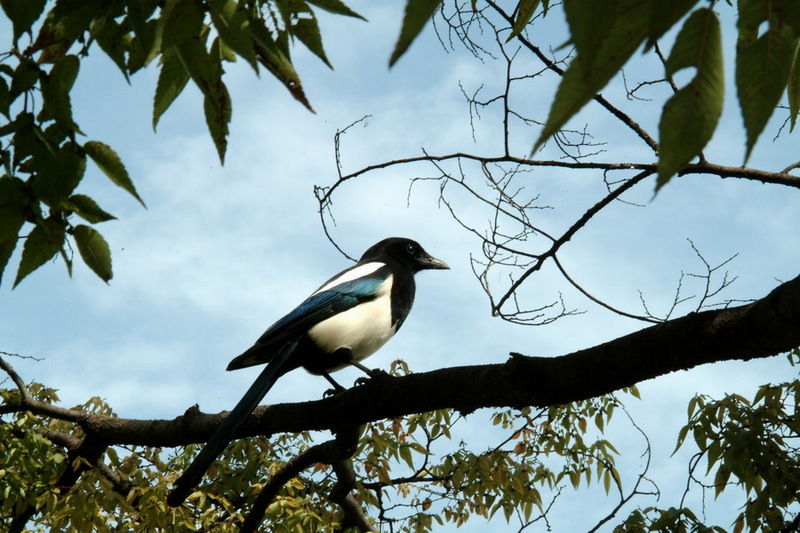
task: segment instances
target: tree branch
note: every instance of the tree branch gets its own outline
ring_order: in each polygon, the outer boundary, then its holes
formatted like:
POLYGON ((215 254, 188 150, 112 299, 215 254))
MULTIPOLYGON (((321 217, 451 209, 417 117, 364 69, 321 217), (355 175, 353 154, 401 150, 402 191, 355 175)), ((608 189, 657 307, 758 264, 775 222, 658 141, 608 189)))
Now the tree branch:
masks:
MULTIPOLYGON (((776 355, 800 346, 800 281, 800 277, 781 285, 762 299, 747 305, 695 313, 656 325, 594 347, 557 357, 526 357, 515 353, 506 363, 456 367, 399 377, 380 376, 331 398, 308 402, 258 407, 239 432, 238 437, 355 426, 373 421, 446 408, 466 412, 485 407, 508 407, 557 405, 597 396, 678 370, 689 369, 699 365, 728 360, 746 360, 776 355)), ((177 446, 206 441, 224 417, 220 414, 205 414, 193 408, 173 420, 136 420, 89 414, 82 425, 85 431, 112 445, 177 446)))

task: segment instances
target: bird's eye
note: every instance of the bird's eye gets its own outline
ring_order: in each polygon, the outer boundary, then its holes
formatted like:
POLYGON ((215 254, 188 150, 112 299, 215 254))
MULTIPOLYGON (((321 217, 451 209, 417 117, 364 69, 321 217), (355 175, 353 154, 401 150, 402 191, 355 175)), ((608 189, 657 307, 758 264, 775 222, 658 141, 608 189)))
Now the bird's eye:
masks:
POLYGON ((408 244, 406 250, 407 248, 407 252, 411 255, 415 255, 417 252, 417 247, 413 244, 408 244))

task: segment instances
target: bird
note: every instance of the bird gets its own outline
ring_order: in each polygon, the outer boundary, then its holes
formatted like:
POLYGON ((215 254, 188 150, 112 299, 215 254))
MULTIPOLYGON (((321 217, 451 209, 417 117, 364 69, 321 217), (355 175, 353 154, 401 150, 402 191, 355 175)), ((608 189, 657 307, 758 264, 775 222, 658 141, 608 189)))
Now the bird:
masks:
POLYGON ((233 438, 238 429, 280 377, 300 366, 312 374, 322 375, 338 390, 344 390, 328 374, 351 365, 355 366, 372 376, 373 372, 362 365, 361 361, 381 348, 402 326, 412 306, 415 295, 414 274, 429 269, 450 269, 445 262, 431 256, 416 241, 406 238, 392 237, 380 241, 366 250, 357 263, 329 279, 297 307, 271 325, 251 347, 229 362, 228 371, 263 364, 267 365, 239 402, 227 416, 191 464, 175 482, 166 502, 173 507, 180 506, 200 481, 206 471, 233 438))

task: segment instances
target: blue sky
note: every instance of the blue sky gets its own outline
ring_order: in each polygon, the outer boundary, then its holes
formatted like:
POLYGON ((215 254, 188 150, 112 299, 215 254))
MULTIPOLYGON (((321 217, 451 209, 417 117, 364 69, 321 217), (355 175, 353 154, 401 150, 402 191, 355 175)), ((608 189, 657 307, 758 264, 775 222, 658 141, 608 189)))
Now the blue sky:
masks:
MULTIPOLYGON (((136 75, 128 86, 111 62, 97 56, 84 62, 73 96, 74 115, 88 138, 105 141, 119 152, 147 206, 146 210, 91 167, 81 189, 120 219, 98 227, 111 245, 115 277, 107 287, 78 261, 71 281, 59 261, 45 266, 12 291, 9 273, 0 291, 0 350, 43 358, 40 362, 11 360, 21 375, 59 389, 64 405, 78 404, 95 395, 104 398, 122 417, 171 419, 196 402, 207 413, 231 408, 259 370, 224 372, 227 362, 333 273, 351 264, 328 243, 321 229, 312 187, 333 184, 336 178, 333 137, 336 131, 368 115, 342 138, 341 153, 345 172, 395 158, 462 151, 497 154, 499 132, 496 111, 485 110, 473 141, 468 108, 458 85, 490 95, 502 78, 502 65, 478 60, 462 50, 444 51, 430 27, 393 69, 386 68, 403 13, 401 3, 351 2, 370 22, 321 15, 332 72, 308 52, 296 48, 294 58, 316 114, 309 113, 266 73, 259 80, 244 62, 230 67, 226 80, 233 97, 233 120, 226 164, 222 168, 206 130, 199 93, 190 86, 152 132, 151 105, 156 77, 154 68, 136 75)), ((553 357, 598 344, 647 325, 615 316, 581 299, 549 270, 522 293, 547 302, 562 291, 569 305, 587 312, 539 328, 513 326, 490 316, 488 303, 470 268, 470 254, 480 254, 477 245, 437 203, 437 184, 420 183, 408 198, 409 178, 436 174, 428 164, 372 172, 344 186, 334 199, 334 238, 354 257, 376 241, 391 235, 414 237, 432 254, 448 262, 453 270, 420 273, 415 307, 400 333, 367 364, 386 368, 394 358, 404 358, 415 372, 456 365, 504 362, 509 351, 553 357)), ((569 244, 561 257, 573 275, 600 297, 623 309, 640 312, 639 290, 656 312, 669 307, 681 272, 703 271, 687 240, 691 239, 711 264, 739 254, 726 268, 739 278, 725 296, 738 299, 760 298, 780 281, 796 277, 800 254, 794 240, 794 191, 705 175, 674 180, 654 198, 649 183, 624 198, 642 205, 614 204, 569 244)), ((764 361, 719 364, 670 375, 640 385, 644 401, 629 400, 631 411, 651 439, 655 460, 650 475, 661 484, 663 506, 677 505, 686 479, 686 457, 668 460, 689 399, 696 391, 715 395, 735 391, 750 396, 758 384, 792 377, 784 358, 764 361)), ((558 233, 600 197, 605 187, 598 172, 534 171, 525 187, 553 209, 537 214, 536 223, 558 233)), ((555 530, 587 530, 614 505, 598 491, 573 493, 569 488, 552 517, 555 530), (568 512, 572 501, 587 509, 580 517, 568 512)), ((720 164, 741 165, 744 147, 733 85, 728 85, 727 113, 706 155, 720 164)), ((266 401, 285 402, 318 398, 328 386, 324 380, 296 371, 281 380, 266 401)), ((773 144, 774 129, 764 134, 749 164, 777 171, 792 162, 796 140, 786 134, 773 144)), ((486 415, 475 413, 464 430, 478 450, 497 440, 486 415)), ((620 464, 638 465, 642 441, 619 429, 620 464)), ((605 157, 609 160, 647 155, 622 131, 605 157)), ((490 216, 465 198, 455 197, 461 213, 478 226, 490 216)), ((530 111, 543 114, 551 100, 546 91, 519 98, 530 111)), ((536 129, 517 128, 513 144, 523 157, 535 139, 536 129)), ((588 107, 571 125, 610 123, 605 111, 588 107)), ((618 77, 606 92, 627 107, 618 77)), ((649 112, 642 119, 654 133, 658 113, 649 112)), ((336 378, 348 384, 359 374, 345 369, 336 378)), ((503 520, 494 520, 497 532, 508 530, 503 520)), ((735 35, 730 25, 723 30, 729 40, 735 35)))

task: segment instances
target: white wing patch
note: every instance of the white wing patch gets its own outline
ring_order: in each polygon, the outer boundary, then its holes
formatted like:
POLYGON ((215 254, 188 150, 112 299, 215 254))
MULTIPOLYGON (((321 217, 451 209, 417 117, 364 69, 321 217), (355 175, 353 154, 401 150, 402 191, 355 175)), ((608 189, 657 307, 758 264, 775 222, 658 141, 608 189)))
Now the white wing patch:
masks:
MULTIPOLYGON (((396 329, 392 323, 390 296, 393 278, 389 276, 378 288, 375 299, 338 314, 313 326, 308 332, 313 341, 324 351, 330 353, 340 348, 350 348, 354 361, 360 361, 374 353, 394 335, 396 329)), ((319 290, 324 290, 342 282, 361 277, 381 267, 383 263, 368 263, 345 273, 319 290)))
POLYGON ((321 287, 313 294, 316 294, 328 290, 342 283, 364 277, 376 271, 386 264, 379 262, 370 262, 356 267, 350 270, 344 272, 321 287))

